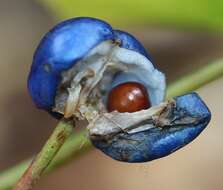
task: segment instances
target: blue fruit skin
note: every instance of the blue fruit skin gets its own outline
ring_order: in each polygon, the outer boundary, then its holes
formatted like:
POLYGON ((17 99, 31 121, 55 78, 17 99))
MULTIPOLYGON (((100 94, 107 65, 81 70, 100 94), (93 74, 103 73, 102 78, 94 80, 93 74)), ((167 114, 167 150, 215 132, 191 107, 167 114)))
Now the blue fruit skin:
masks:
POLYGON ((83 58, 90 50, 100 43, 104 41, 113 39, 113 33, 112 29, 110 25, 104 22, 97 19, 89 18, 75 18, 63 22, 59 24, 46 34, 40 43, 34 55, 31 71, 29 75, 28 82, 28 88, 33 100, 38 107, 43 109, 50 110, 54 106, 54 102, 57 88, 61 79, 61 72, 70 68, 79 60, 83 58))
POLYGON ((151 57, 147 52, 145 48, 143 46, 135 37, 128 33, 120 30, 115 30, 114 33, 116 39, 121 41, 121 45, 119 45, 123 48, 124 48, 135 51, 143 55, 149 59, 151 61, 152 61, 151 57))
POLYGON ((37 107, 46 110, 55 116, 55 113, 51 112, 54 105, 57 88, 61 80, 61 75, 62 71, 69 69, 78 61, 82 59, 92 49, 103 41, 112 40, 116 40, 121 41, 121 47, 136 51, 150 58, 141 44, 134 37, 127 33, 120 31, 113 31, 112 27, 105 22, 98 19, 85 17, 80 17, 68 20, 61 23, 56 26, 43 37, 35 52, 31 69, 28 79, 28 89, 33 100, 37 107))
POLYGON ((184 113, 193 117, 200 118, 199 122, 195 124, 190 124, 186 125, 162 128, 155 128, 133 134, 124 133, 117 135, 112 139, 108 141, 96 141, 92 140, 93 144, 98 148, 111 157, 116 160, 127 162, 144 162, 149 161, 163 157, 168 155, 186 145, 196 138, 203 130, 207 125, 211 118, 211 114, 207 107, 204 103, 199 97, 196 93, 193 93, 181 96, 175 98, 177 108, 173 114, 173 118, 177 117, 177 113, 184 111, 184 113))

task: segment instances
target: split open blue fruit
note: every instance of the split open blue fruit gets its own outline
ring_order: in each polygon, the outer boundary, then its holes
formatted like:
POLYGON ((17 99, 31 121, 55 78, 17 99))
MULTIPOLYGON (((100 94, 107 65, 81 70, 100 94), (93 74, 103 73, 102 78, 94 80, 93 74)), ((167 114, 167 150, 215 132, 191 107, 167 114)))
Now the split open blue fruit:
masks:
POLYGON ((95 146, 111 157, 117 160, 129 162, 141 162, 148 161, 165 156, 186 145, 199 135, 202 130, 206 127, 210 120, 211 114, 205 104, 197 94, 193 93, 182 96, 176 97, 169 103, 163 103, 165 96, 166 84, 164 74, 157 69, 153 64, 150 56, 140 42, 129 33, 119 30, 114 29, 107 23, 99 19, 83 17, 68 20, 60 23, 48 32, 40 42, 35 52, 31 69, 28 79, 28 89, 33 101, 38 108, 43 109, 58 118, 64 117, 78 120, 86 120, 90 123, 88 127, 89 132, 89 136, 95 146), (143 85, 147 90, 152 107, 147 110, 132 113, 124 114, 116 112, 107 113, 106 105, 108 93, 116 86, 126 82, 137 82, 143 85), (117 121, 106 120, 104 117, 118 119, 124 117, 124 121, 117 121), (146 117, 141 118, 142 115, 146 117))

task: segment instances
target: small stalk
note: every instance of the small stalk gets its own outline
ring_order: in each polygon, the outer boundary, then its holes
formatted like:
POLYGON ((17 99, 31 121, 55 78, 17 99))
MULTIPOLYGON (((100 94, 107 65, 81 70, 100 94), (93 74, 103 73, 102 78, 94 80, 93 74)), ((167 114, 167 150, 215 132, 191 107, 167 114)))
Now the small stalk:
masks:
POLYGON ((45 144, 42 149, 39 153, 33 160, 20 179, 16 184, 12 190, 30 190, 36 183, 42 175, 57 153, 58 152, 65 141, 70 135, 72 131, 73 127, 73 126, 72 122, 63 120, 59 122, 59 123, 45 144))

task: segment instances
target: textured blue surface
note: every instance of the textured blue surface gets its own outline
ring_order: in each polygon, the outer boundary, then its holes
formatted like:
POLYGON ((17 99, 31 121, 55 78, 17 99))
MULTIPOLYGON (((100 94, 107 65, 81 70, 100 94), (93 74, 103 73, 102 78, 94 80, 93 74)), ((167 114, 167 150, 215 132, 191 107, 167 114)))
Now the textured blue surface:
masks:
POLYGON ((147 52, 143 46, 135 37, 128 33, 120 30, 115 30, 114 33, 116 39, 121 41, 121 47, 131 50, 135 51, 143 55, 149 59, 151 61, 152 61, 151 57, 147 52))
POLYGON ((111 26, 104 22, 96 19, 88 18, 76 18, 69 20, 65 21, 59 24, 46 34, 40 43, 34 55, 33 62, 31 70, 28 81, 28 87, 33 100, 38 107, 43 109, 50 110, 54 104, 57 87, 61 79, 61 72, 70 68, 79 60, 85 56, 90 50, 103 41, 113 39, 113 32, 111 26))
POLYGON ((52 107, 54 106, 54 102, 58 85, 61 80, 61 72, 70 68, 79 60, 80 60, 93 48, 102 42, 108 40, 117 40, 121 41, 121 45, 122 47, 136 51, 144 55, 149 57, 142 45, 135 38, 129 34, 124 32, 118 31, 113 31, 110 25, 105 22, 98 19, 83 17, 68 20, 61 23, 56 26, 45 35, 38 46, 35 52, 31 69, 28 80, 28 88, 31 96, 37 107, 44 109, 51 112, 52 107))
POLYGON ((196 93, 192 93, 182 96, 176 97, 176 108, 172 116, 173 122, 179 115, 177 114, 184 114, 184 116, 189 116, 199 118, 198 122, 194 124, 191 124, 161 128, 155 128, 145 131, 132 134, 122 133, 117 135, 112 139, 108 141, 93 141, 94 145, 101 150, 106 154, 115 159, 120 161, 131 162, 142 162, 149 161, 163 157, 168 155, 182 147, 186 145, 198 136, 208 124, 211 118, 211 113, 203 102, 196 93))

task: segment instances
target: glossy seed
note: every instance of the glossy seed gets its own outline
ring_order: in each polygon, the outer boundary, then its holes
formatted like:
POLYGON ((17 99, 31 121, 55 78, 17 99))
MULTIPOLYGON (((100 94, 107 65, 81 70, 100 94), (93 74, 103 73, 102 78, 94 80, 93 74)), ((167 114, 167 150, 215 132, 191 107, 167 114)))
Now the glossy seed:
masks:
POLYGON ((149 108, 151 106, 150 103, 148 94, 146 89, 142 84, 135 82, 127 82, 116 86, 109 92, 107 104, 107 108, 109 112, 116 110, 119 112, 133 112, 149 108))

